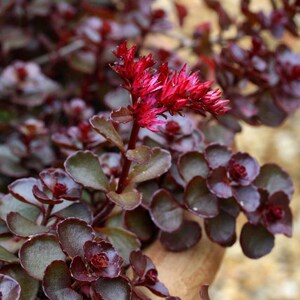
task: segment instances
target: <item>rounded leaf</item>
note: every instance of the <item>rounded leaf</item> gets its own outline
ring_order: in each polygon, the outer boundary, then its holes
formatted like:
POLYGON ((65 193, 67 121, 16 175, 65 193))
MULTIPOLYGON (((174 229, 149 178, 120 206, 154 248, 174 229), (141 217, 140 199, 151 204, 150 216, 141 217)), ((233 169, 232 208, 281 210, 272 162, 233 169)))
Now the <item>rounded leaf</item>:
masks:
POLYGON ((108 120, 103 116, 96 115, 91 118, 90 121, 91 126, 100 134, 109 141, 114 144, 122 151, 124 151, 124 145, 122 140, 119 134, 116 130, 111 121, 108 120))
POLYGON ((254 185, 250 185, 248 186, 240 186, 233 188, 233 193, 234 197, 244 211, 249 212, 253 212, 259 207, 260 203, 260 195, 257 189, 254 185))
POLYGON ((196 176, 200 176, 204 178, 206 178, 208 174, 209 170, 205 158, 203 154, 199 152, 193 151, 194 152, 189 152, 184 154, 179 158, 178 165, 179 172, 184 180, 188 182, 193 178, 196 176))
POLYGON ((210 168, 214 169, 222 166, 226 167, 231 156, 231 152, 226 146, 218 144, 212 144, 208 146, 207 146, 205 150, 205 157, 208 164, 210 168))
POLYGON ((141 182, 156 178, 168 171, 171 166, 171 157, 170 153, 166 150, 159 148, 153 148, 152 151, 152 155, 148 162, 143 164, 139 164, 135 165, 129 175, 129 180, 132 182, 141 182))
POLYGON ((221 211, 219 215, 214 218, 205 220, 205 230, 207 234, 207 235, 212 241, 217 243, 223 246, 231 246, 235 240, 236 239, 236 235, 235 231, 236 227, 236 219, 230 215, 226 213, 221 211))
POLYGON ((21 264, 26 271, 33 277, 37 279, 42 280, 44 275, 44 271, 46 270, 47 266, 51 264, 55 260, 65 260, 65 255, 61 249, 58 241, 55 236, 47 234, 41 234, 33 237, 25 242, 22 246, 19 253, 20 260, 21 264))
POLYGON ((6 300, 20 300, 21 288, 17 281, 9 276, 1 274, 0 275, 0 291, 1 299, 6 300))
POLYGON ((12 212, 7 215, 7 225, 11 232, 15 234, 17 236, 23 237, 27 237, 31 235, 48 232, 49 230, 46 226, 38 225, 23 216, 17 212, 12 212))
POLYGON ((8 250, 1 246, 0 247, 0 261, 4 262, 13 263, 18 263, 19 261, 18 257, 17 257, 12 253, 8 251, 8 250))
POLYGON ((56 212, 55 215, 62 219, 64 219, 72 217, 81 219, 86 222, 89 223, 91 223, 92 219, 92 213, 90 208, 86 205, 82 203, 75 203, 63 209, 56 212))
POLYGON ((113 121, 117 123, 127 123, 133 120, 133 115, 131 111, 127 108, 126 107, 122 107, 120 108, 112 111, 110 116, 113 121))
POLYGON ((122 277, 117 277, 119 278, 108 279, 102 278, 93 283, 92 286, 96 294, 101 297, 102 300, 126 300, 131 299, 131 286, 129 282, 126 278, 122 277))
POLYGON ((137 191, 137 190, 130 187, 126 188, 123 192, 119 194, 115 192, 112 191, 108 193, 107 194, 108 199, 113 202, 125 210, 132 210, 139 206, 142 200, 142 194, 137 191))
POLYGON ((208 190, 205 179, 199 176, 192 179, 188 184, 185 191, 184 200, 189 210, 195 214, 205 218, 210 218, 216 216, 219 212, 218 202, 218 198, 208 190))
POLYGON ((247 222, 243 227, 241 232, 240 241, 241 246, 244 253, 247 257, 256 259, 266 255, 266 254, 270 253, 274 245, 274 236, 269 232, 261 225, 253 225, 247 222))
POLYGON ((275 164, 266 164, 261 167, 260 172, 258 176, 255 181, 255 185, 259 188, 267 190, 270 196, 275 193, 279 191, 282 191, 291 199, 293 192, 294 192, 292 180, 291 179, 287 172, 277 165, 275 164))
POLYGON ((69 270, 65 262, 58 260, 52 262, 45 271, 45 275, 43 281, 43 289, 47 297, 51 300, 81 300, 84 298, 70 287, 72 282, 69 270))
POLYGON ((127 158, 128 159, 137 163, 138 164, 144 164, 148 162, 151 158, 153 153, 152 152, 152 148, 144 145, 140 145, 142 146, 137 146, 135 149, 131 149, 126 152, 125 154, 127 158))
POLYGON ((228 180, 227 176, 227 172, 225 168, 223 167, 219 167, 219 168, 212 170, 209 175, 207 179, 207 185, 210 191, 217 196, 221 198, 228 198, 232 196, 232 191, 229 180, 228 180))
POLYGON ((98 157, 89 151, 79 151, 72 155, 69 156, 65 162, 65 168, 68 174, 77 182, 81 184, 85 187, 92 188, 96 190, 107 191, 109 186, 108 180, 102 170, 98 157))
POLYGON ((191 221, 186 221, 186 219, 176 231, 171 233, 165 232, 161 232, 160 235, 160 241, 164 247, 168 250, 177 252, 178 251, 182 251, 190 248, 197 244, 200 239, 201 239, 202 235, 201 228, 197 222, 191 221))
POLYGON ((72 258, 79 256, 83 257, 84 253, 84 246, 85 242, 94 239, 94 235, 93 228, 84 221, 80 219, 76 218, 69 218, 60 222, 57 226, 57 232, 59 240, 63 250, 72 258))
POLYGON ((153 221, 161 230, 168 232, 172 232, 178 229, 182 223, 183 219, 183 210, 178 205, 173 198, 170 192, 164 189, 159 189, 153 196, 152 201, 150 207, 150 214, 153 221))

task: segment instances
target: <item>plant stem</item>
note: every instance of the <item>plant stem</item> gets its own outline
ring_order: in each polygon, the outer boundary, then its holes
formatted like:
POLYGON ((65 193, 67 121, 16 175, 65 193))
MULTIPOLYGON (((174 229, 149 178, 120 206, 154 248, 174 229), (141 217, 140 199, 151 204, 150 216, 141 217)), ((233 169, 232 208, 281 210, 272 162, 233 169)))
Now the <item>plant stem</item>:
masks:
MULTIPOLYGON (((126 188, 127 183, 127 179, 129 172, 131 164, 131 161, 127 159, 127 158, 123 152, 123 166, 117 189, 117 193, 122 193, 125 188, 126 188)), ((104 206, 102 210, 97 213, 94 218, 92 224, 95 225, 101 220, 103 220, 111 212, 115 205, 116 204, 112 203, 108 198, 106 206, 104 206)), ((136 121, 134 121, 130 137, 128 144, 127 150, 134 149, 135 147, 140 127, 136 121)))
MULTIPOLYGON (((123 157, 124 161, 122 172, 119 181, 117 191, 117 193, 122 193, 123 191, 126 187, 127 183, 127 179, 129 172, 131 164, 131 162, 123 153, 123 157)), ((128 145, 127 150, 134 149, 135 147, 140 127, 136 121, 134 121, 130 137, 128 145)))
POLYGON ((46 212, 43 219, 41 223, 41 225, 46 225, 50 216, 51 213, 54 206, 53 204, 49 204, 47 208, 46 212))

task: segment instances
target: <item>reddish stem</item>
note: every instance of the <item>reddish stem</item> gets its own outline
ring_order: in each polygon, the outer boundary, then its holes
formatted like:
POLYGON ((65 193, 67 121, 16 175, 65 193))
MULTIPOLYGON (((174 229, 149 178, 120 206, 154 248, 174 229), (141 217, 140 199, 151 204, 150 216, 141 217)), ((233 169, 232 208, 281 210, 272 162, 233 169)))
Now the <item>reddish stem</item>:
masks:
MULTIPOLYGON (((131 162, 123 153, 123 157, 124 161, 122 172, 119 181, 117 191, 117 193, 122 193, 123 191, 126 187, 127 183, 127 179, 129 172, 131 164, 131 162)), ((134 149, 135 147, 140 127, 136 121, 133 124, 133 125, 127 150, 134 149)))

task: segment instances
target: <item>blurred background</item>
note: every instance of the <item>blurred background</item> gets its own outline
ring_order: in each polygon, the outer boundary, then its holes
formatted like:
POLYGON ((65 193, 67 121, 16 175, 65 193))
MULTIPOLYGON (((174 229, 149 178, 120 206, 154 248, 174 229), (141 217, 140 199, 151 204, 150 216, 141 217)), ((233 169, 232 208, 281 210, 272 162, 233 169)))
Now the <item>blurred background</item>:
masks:
MULTIPOLYGON (((275 162, 285 168, 294 180, 295 192, 292 204, 294 219, 294 235, 292 239, 277 235, 275 246, 271 254, 257 260, 252 260, 244 256, 238 242, 226 251, 225 257, 216 279, 210 289, 211 299, 216 300, 289 300, 300 300, 300 189, 299 185, 300 179, 300 112, 298 111, 279 128, 254 127, 244 124, 242 133, 238 134, 236 146, 238 150, 248 152, 258 160, 260 164, 268 162, 275 162)), ((180 33, 189 35, 196 24, 205 21, 217 22, 216 16, 207 9, 201 0, 180 0, 176 1, 187 6, 189 13, 183 28, 177 29, 180 33)), ((230 13, 238 18, 240 0, 221 0, 222 4, 230 13)), ((257 10, 268 10, 271 4, 270 0, 251 0, 251 6, 257 10)), ((296 52, 300 53, 300 41, 287 35, 283 39, 296 52)), ((156 5, 170 8, 170 15, 174 14, 171 0, 159 0, 156 5)), ((192 60, 188 53, 185 58, 192 60)), ((239 226, 243 225, 243 220, 239 221, 239 226)))

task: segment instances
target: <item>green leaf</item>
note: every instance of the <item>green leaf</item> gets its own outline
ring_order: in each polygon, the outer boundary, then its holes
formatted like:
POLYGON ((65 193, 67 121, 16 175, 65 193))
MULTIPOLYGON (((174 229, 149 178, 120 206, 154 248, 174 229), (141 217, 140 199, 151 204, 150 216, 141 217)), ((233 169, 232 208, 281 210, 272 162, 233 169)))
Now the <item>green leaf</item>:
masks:
POLYGON ((28 236, 40 233, 44 233, 49 231, 49 229, 45 226, 38 225, 33 222, 30 220, 24 217, 17 212, 12 212, 7 215, 7 223, 8 227, 12 233, 13 233, 17 236, 24 237, 28 237, 28 236))
POLYGON ((132 210, 136 208, 136 207, 140 205, 142 198, 142 194, 140 193, 135 189, 131 187, 128 187, 120 194, 117 193, 112 191, 107 194, 107 197, 113 202, 124 209, 125 210, 132 210))
POLYGON ((64 219, 72 217, 78 218, 83 220, 87 222, 87 223, 91 223, 92 219, 92 213, 90 208, 86 205, 82 203, 75 203, 63 209, 56 212, 57 213, 54 214, 60 218, 64 219))
POLYGON ((203 154, 199 152, 193 151, 194 152, 189 152, 184 154, 179 158, 178 165, 179 172, 184 180, 188 182, 193 178, 196 176, 200 176, 204 178, 206 178, 208 174, 209 170, 205 159, 203 154))
POLYGON ((96 228, 95 230, 101 234, 107 237, 117 251, 120 256, 124 259, 124 263, 127 265, 129 264, 129 258, 131 251, 139 249, 141 245, 140 242, 134 234, 122 228, 110 227, 105 227, 103 228, 96 228))
POLYGON ((47 266, 51 264, 54 260, 65 260, 65 255, 62 250, 57 239, 54 235, 46 234, 42 234, 33 237, 25 242, 22 246, 19 253, 20 259, 21 264, 26 271, 33 277, 37 279, 42 280, 44 275, 44 271, 46 270, 47 266))
POLYGON ((171 156, 169 152, 163 149, 159 148, 152 148, 153 152, 151 157, 147 163, 138 165, 135 165, 129 175, 129 178, 131 182, 141 182, 156 178, 168 171, 171 166, 171 156))
POLYGON ((19 262, 18 256, 17 258, 14 254, 13 254, 4 248, 5 247, 0 246, 0 261, 11 263, 15 263, 19 262))
POLYGON ((178 229, 182 223, 183 219, 183 211, 178 205, 173 198, 170 192, 163 189, 159 189, 154 195, 150 207, 150 214, 153 221, 161 230, 168 232, 172 232, 178 229))
POLYGON ((6 300, 19 300, 20 298, 21 290, 20 286, 17 281, 12 278, 11 277, 6 275, 0 274, 0 291, 1 299, 6 300))
POLYGON ((17 265, 9 265, 4 267, 1 271, 2 273, 7 275, 11 277, 17 281, 21 287, 21 293, 20 300, 36 300, 39 287, 39 281, 29 276, 27 273, 21 266, 17 265))
POLYGON ((124 145, 122 140, 119 134, 114 127, 111 121, 107 120, 104 116, 100 116, 96 115, 90 119, 90 123, 95 130, 105 138, 109 141, 114 144, 123 152, 124 150, 124 145))
POLYGON ((71 288, 72 281, 69 270, 65 262, 57 260, 58 261, 54 261, 47 267, 43 281, 43 289, 47 297, 51 300, 80 300, 84 298, 71 288))
POLYGON ((57 226, 57 232, 59 239, 61 245, 64 251, 72 258, 79 255, 79 256, 83 257, 84 253, 84 249, 83 246, 86 241, 93 240, 94 237, 93 228, 84 221, 76 218, 69 218, 60 222, 57 226))
POLYGON ((128 159, 138 164, 144 164, 148 162, 151 158, 153 154, 152 148, 144 145, 142 145, 135 148, 136 149, 128 150, 125 154, 127 158, 128 159))
POLYGON ((21 215, 32 221, 35 221, 40 213, 40 210, 35 206, 22 202, 18 200, 10 194, 6 194, 0 201, 0 217, 2 220, 6 220, 7 215, 11 212, 17 212, 21 215))
POLYGON ((96 189, 96 190, 107 191, 109 186, 108 180, 102 170, 98 157, 89 151, 79 151, 74 154, 68 157, 65 163, 65 168, 68 174, 77 182, 81 184, 86 187, 96 189))
POLYGON ((123 277, 119 277, 117 278, 107 279, 103 278, 99 279, 94 283, 92 285, 95 291, 100 297, 100 299, 105 300, 126 300, 131 299, 131 286, 128 280, 123 277))

